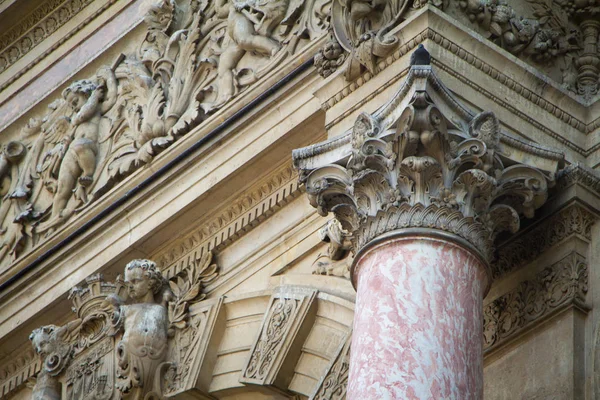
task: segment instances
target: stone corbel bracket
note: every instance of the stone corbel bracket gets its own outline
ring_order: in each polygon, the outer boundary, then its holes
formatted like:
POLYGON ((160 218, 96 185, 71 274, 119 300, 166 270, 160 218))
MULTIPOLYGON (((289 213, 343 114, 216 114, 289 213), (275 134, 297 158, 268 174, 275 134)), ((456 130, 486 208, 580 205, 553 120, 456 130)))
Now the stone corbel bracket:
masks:
POLYGON ((459 103, 438 78, 431 67, 429 53, 421 46, 413 55, 408 75, 397 93, 373 114, 363 113, 356 119, 353 128, 341 135, 311 146, 295 150, 293 154, 294 165, 299 171, 311 203, 322 216, 331 211, 346 230, 352 234, 354 251, 359 252, 368 242, 385 233, 407 228, 433 228, 459 237, 488 263, 492 260, 494 240, 498 232, 507 230, 513 233, 519 229, 520 217, 533 217, 534 211, 547 201, 547 191, 554 183, 556 173, 563 164, 563 155, 557 151, 513 137, 501 131, 499 122, 491 111, 476 114, 459 103))
POLYGON ((286 391, 293 375, 294 368, 300 355, 301 345, 306 339, 314 323, 317 305, 316 299, 317 291, 307 288, 282 286, 272 295, 256 340, 253 345, 246 366, 242 369, 241 383, 259 385, 270 386, 279 391, 286 391))

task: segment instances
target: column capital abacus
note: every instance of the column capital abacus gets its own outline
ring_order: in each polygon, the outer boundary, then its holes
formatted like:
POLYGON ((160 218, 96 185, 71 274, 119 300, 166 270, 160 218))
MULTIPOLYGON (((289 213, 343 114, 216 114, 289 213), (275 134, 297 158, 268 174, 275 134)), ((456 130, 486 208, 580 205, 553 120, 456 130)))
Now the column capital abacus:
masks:
POLYGON ((556 173, 563 161, 562 153, 510 136, 501 131, 499 121, 492 112, 486 111, 476 114, 462 105, 441 82, 432 69, 428 52, 421 46, 413 53, 410 70, 402 86, 392 99, 372 114, 361 112, 352 129, 323 143, 296 150, 293 155, 295 167, 299 169, 311 204, 323 215, 332 212, 346 230, 351 233, 354 251, 358 252, 377 237, 407 228, 426 228, 453 234, 467 241, 487 263, 491 261, 495 236, 502 231, 517 232, 521 216, 530 217, 546 201, 548 188, 554 183, 556 173))

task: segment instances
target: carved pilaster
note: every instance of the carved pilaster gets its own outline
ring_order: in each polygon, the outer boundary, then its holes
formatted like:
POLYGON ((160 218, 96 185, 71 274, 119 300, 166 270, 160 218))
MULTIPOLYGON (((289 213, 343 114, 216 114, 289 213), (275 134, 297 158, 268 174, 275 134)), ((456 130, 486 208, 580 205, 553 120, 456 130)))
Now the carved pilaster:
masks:
POLYGON ((530 217, 546 201, 548 187, 552 185, 561 157, 550 150, 512 138, 501 132, 500 124, 492 112, 483 112, 475 116, 457 102, 432 71, 428 52, 421 46, 412 56, 411 67, 405 82, 393 98, 373 114, 363 113, 357 118, 352 129, 342 136, 293 152, 295 166, 299 169, 311 203, 322 216, 332 212, 345 230, 351 234, 354 251, 358 251, 380 235, 404 228, 424 228, 447 232, 464 240, 485 260, 492 261, 494 240, 498 232, 507 231, 514 233, 519 229, 520 217, 530 217))
POLYGON ((494 277, 498 278, 532 261, 543 252, 573 236, 578 236, 591 241, 591 228, 597 219, 597 216, 584 206, 576 203, 565 208, 533 227, 521 236, 499 247, 493 269, 494 277))
POLYGON ((257 338, 252 348, 246 365, 242 372, 240 382, 249 384, 266 385, 273 385, 282 390, 286 390, 293 375, 293 369, 300 354, 300 344, 304 342, 316 313, 316 300, 317 291, 306 288, 294 287, 282 287, 271 298, 257 338))

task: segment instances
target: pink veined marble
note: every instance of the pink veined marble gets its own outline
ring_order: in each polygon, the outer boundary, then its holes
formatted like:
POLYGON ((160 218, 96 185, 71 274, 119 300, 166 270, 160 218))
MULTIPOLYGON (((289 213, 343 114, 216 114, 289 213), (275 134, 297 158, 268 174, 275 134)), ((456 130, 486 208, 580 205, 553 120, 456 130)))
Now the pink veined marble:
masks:
POLYGON ((351 400, 384 399, 449 399, 466 400, 483 398, 482 337, 482 301, 487 279, 485 270, 480 260, 468 250, 448 241, 424 236, 392 239, 367 250, 358 261, 355 268, 357 296, 347 398, 351 400))

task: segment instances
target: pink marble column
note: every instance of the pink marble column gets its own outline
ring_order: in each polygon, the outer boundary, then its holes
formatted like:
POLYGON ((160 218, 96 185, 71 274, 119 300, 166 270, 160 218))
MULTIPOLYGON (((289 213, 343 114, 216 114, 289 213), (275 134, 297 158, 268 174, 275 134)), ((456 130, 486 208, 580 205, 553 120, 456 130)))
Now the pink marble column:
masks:
POLYGON ((444 239, 421 235, 390 238, 367 249, 358 255, 353 272, 353 281, 357 290, 357 298, 347 396, 348 400, 385 399, 454 399, 458 400, 483 399, 482 366, 482 301, 488 278, 483 262, 466 247, 444 239))

